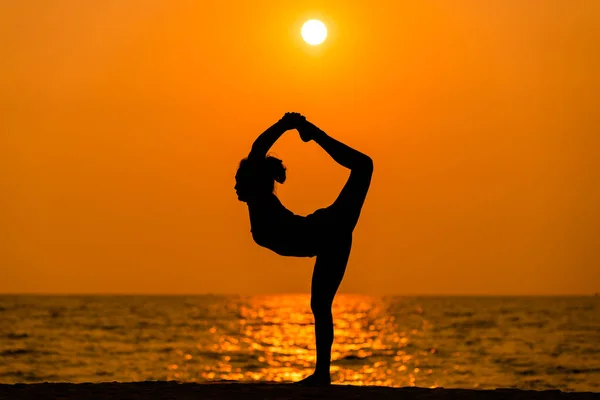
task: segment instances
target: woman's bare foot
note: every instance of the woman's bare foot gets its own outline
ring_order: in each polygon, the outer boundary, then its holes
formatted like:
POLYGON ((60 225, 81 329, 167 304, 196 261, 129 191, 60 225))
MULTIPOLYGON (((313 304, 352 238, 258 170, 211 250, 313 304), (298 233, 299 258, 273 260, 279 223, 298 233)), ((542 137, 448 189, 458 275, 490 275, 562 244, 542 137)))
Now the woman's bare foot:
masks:
POLYGON ((299 385, 316 386, 322 386, 331 385, 331 379, 329 374, 324 374, 316 375, 318 374, 313 374, 302 380, 294 383, 299 385))

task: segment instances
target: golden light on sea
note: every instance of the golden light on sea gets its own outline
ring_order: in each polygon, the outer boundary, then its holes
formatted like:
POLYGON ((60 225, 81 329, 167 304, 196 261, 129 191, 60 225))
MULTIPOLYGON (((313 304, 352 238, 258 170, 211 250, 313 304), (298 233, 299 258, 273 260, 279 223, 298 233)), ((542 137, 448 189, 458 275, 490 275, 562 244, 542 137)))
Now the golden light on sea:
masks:
MULTIPOLYGON (((316 359, 314 337, 314 320, 309 308, 310 300, 309 295, 288 295, 284 296, 256 296, 248 298, 236 305, 232 311, 232 319, 217 321, 205 328, 206 335, 193 351, 180 351, 168 368, 167 378, 188 381, 222 380, 292 382, 300 380, 313 372, 316 359), (209 360, 201 363, 197 360, 202 358, 209 360)), ((430 365, 427 361, 433 354, 429 348, 416 358, 410 352, 413 338, 423 335, 422 329, 401 329, 393 317, 382 313, 385 305, 367 296, 353 295, 349 296, 341 295, 336 298, 333 311, 335 319, 335 340, 332 350, 332 363, 331 370, 333 382, 357 385, 371 384, 393 386, 407 386, 419 383, 429 386, 438 386, 435 378, 420 372, 421 363, 430 365)), ((421 320, 417 326, 422 326, 421 320)))

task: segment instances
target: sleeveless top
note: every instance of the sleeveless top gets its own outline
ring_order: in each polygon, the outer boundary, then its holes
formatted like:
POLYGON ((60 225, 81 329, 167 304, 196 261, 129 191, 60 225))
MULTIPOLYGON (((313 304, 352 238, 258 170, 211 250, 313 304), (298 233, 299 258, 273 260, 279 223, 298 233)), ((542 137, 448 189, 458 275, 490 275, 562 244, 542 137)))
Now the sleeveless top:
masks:
POLYGON ((320 243, 322 243, 322 229, 319 216, 323 210, 317 210, 312 214, 305 216, 296 215, 285 207, 274 194, 272 200, 249 208, 252 237, 258 245, 269 249, 280 255, 302 257, 312 257, 317 255, 320 243))

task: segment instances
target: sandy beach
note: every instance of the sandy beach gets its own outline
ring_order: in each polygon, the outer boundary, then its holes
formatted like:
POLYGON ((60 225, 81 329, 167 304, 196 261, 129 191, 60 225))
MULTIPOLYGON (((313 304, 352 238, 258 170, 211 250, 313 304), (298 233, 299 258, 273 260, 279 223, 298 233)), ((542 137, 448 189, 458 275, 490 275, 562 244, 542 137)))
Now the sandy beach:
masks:
POLYGON ((600 399, 600 393, 584 393, 562 392, 557 390, 547 391, 529 391, 514 389, 481 390, 436 388, 432 389, 410 387, 404 388, 396 388, 372 386, 333 385, 329 387, 305 387, 282 383, 239 383, 235 382, 193 383, 180 383, 173 381, 150 381, 144 382, 119 383, 119 382, 73 384, 69 383, 51 383, 0 385, 0 399, 63 399, 117 399, 126 400, 201 399, 205 400, 216 399, 389 399, 416 400, 425 399, 429 400, 444 399, 538 399, 542 400, 557 399, 600 399))

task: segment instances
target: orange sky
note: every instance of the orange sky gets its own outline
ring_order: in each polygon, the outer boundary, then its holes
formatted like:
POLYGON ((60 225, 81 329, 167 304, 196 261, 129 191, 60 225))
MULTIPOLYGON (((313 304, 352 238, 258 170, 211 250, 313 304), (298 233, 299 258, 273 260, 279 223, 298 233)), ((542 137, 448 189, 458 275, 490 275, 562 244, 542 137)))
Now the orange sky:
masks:
MULTIPOLYGON (((260 293, 309 292, 313 259, 283 258, 251 242, 246 205, 237 201, 233 188, 237 163, 248 151, 256 136, 287 111, 299 111, 333 136, 373 156, 376 173, 355 235, 353 251, 341 292, 375 294, 587 294, 600 291, 600 52, 600 1, 545 1, 270 1, 208 2, 192 1, 61 1, 39 2, 3 1, 0 9, 0 292, 75 293, 260 293), (298 35, 302 21, 319 17, 329 26, 329 39, 319 48, 309 48, 298 35)), ((288 166, 288 181, 277 190, 285 205, 301 215, 332 203, 348 175, 313 143, 305 144, 291 131, 272 149, 288 166)))

